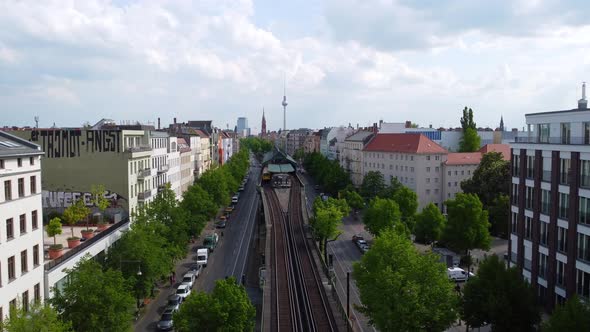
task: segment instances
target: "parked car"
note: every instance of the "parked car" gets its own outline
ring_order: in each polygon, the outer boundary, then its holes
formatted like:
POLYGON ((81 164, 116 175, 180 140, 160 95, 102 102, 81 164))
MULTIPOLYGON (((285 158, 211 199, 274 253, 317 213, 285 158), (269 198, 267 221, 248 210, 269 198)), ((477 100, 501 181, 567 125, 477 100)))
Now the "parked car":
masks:
POLYGON ((206 248, 200 248, 198 249, 197 250, 197 264, 200 264, 204 266, 202 267, 206 267, 207 266, 208 258, 208 249, 206 248))
POLYGON ((218 233, 214 233, 206 235, 203 241, 203 246, 207 248, 211 252, 213 252, 218 243, 219 237, 217 234, 218 233))
POLYGON ((226 215, 231 214, 233 212, 234 208, 233 206, 229 206, 225 208, 224 211, 226 215))
POLYGON ((180 284, 176 290, 176 294, 183 298, 183 301, 190 295, 191 291, 190 287, 186 284, 180 284))
POLYGON ((238 192, 239 190, 240 192, 244 190, 244 188, 243 184, 238 188, 238 192))
POLYGON ((238 195, 234 195, 232 198, 231 202, 235 204, 238 203, 239 196, 238 195))
POLYGON ((449 278, 450 279, 456 282, 465 281, 469 279, 469 277, 473 277, 475 276, 473 273, 469 272, 469 273, 463 269, 458 267, 455 267, 451 268, 447 268, 447 274, 449 278))
POLYGON ((358 235, 353 235, 352 240, 362 253, 364 253, 369 250, 369 245, 367 242, 362 236, 358 235))
POLYGON ((173 329, 173 318, 172 320, 173 315, 173 311, 168 309, 164 311, 160 319, 157 324, 157 329, 161 331, 169 331, 173 329))
POLYGON ((215 225, 216 228, 221 229, 226 228, 226 221, 222 220, 218 221, 217 221, 215 225))
POLYGON ((191 290, 194 284, 195 277, 194 273, 190 272, 189 272, 184 275, 182 280, 181 281, 181 285, 183 284, 188 286, 191 290))
POLYGON ((179 310, 181 304, 183 299, 179 295, 175 294, 171 294, 168 298, 168 300, 167 305, 165 310, 172 310, 172 312, 175 312, 179 310))
POLYGON ((192 264, 188 271, 191 271, 195 276, 195 278, 198 278, 200 275, 202 271, 203 267, 201 264, 192 264))

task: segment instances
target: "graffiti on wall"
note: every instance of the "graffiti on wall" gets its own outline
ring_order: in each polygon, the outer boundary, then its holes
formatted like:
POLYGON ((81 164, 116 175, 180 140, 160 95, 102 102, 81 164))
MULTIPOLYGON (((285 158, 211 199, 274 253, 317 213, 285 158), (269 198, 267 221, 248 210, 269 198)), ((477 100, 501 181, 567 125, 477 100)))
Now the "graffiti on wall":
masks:
MULTIPOLYGON (((66 208, 70 206, 80 199, 84 200, 86 206, 90 207, 94 206, 92 199, 92 194, 89 192, 78 192, 56 191, 49 191, 43 190, 42 192, 43 208, 66 208)), ((103 196, 111 202, 109 208, 120 208, 125 199, 117 193, 106 190, 103 195, 103 196)))
POLYGON ((44 152, 47 158, 68 158, 79 157, 82 151, 86 151, 86 153, 115 152, 120 152, 121 148, 121 130, 93 130, 67 129, 45 129, 43 130, 32 130, 31 133, 30 141, 34 142, 39 145, 44 152))

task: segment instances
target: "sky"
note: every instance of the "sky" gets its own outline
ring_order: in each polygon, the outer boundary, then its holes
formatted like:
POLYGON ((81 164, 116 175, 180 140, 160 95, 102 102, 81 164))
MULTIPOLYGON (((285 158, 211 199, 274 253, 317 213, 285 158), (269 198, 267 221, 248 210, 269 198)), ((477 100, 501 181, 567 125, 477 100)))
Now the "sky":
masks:
POLYGON ((148 123, 196 120, 211 120, 220 128, 234 128, 238 117, 246 116, 254 133, 259 133, 263 107, 269 130, 278 130, 284 121, 281 103, 285 84, 287 96, 287 128, 320 128, 339 125, 368 126, 380 120, 387 122, 411 121, 422 126, 457 127, 463 106, 472 107, 478 126, 497 127, 502 115, 507 127, 524 127, 526 113, 575 108, 581 95, 581 82, 590 79, 590 25, 585 13, 586 1, 534 0, 488 1, 440 0, 289 0, 114 1, 96 0, 72 1, 0 0, 0 125, 33 126, 35 116, 39 116, 39 126, 80 126, 87 121, 92 124, 103 118, 148 123))

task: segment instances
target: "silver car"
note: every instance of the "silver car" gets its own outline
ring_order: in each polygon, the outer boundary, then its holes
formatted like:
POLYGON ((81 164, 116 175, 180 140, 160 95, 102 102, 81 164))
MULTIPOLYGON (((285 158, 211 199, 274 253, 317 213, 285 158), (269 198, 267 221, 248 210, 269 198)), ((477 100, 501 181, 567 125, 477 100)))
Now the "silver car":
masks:
POLYGON ((173 311, 171 310, 166 310, 162 315, 160 321, 158 321, 157 325, 157 329, 161 331, 169 331, 173 329, 173 318, 172 320, 173 315, 173 311))

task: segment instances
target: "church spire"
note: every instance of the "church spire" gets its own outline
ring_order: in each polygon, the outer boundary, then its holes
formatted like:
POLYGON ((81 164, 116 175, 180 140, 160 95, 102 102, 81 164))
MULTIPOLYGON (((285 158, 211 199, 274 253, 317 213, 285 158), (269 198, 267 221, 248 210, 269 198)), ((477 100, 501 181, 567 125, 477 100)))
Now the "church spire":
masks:
POLYGON ((267 136, 266 135, 266 125, 265 112, 263 107, 263 113, 261 127, 261 137, 267 136))
POLYGON ((505 130, 504 125, 503 116, 501 116, 500 125, 499 130, 500 128, 500 131, 504 132, 505 130))

